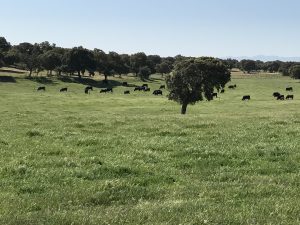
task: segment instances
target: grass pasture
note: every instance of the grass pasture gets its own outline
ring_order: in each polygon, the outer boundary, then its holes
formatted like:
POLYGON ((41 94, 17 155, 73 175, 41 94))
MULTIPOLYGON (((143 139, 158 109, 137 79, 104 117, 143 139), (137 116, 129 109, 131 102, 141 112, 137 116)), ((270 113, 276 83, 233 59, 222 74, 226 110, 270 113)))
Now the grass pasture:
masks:
MULTIPOLYGON (((35 80, 25 79, 22 75, 13 73, 0 73, 0 181, 0 224, 150 224, 209 224, 214 225, 229 224, 233 225, 248 224, 300 224, 300 85, 299 81, 277 75, 264 74, 251 76, 234 73, 231 83, 238 86, 236 90, 228 90, 218 99, 211 102, 203 102, 188 107, 186 116, 180 115, 180 106, 175 103, 168 101, 166 97, 154 96, 149 93, 134 93, 130 95, 123 95, 123 91, 134 89, 117 86, 112 94, 100 94, 99 89, 86 96, 83 91, 84 87, 81 83, 42 78, 35 80), (276 101, 272 96, 273 91, 279 91, 285 94, 285 86, 293 86, 295 101, 276 101), (34 91, 39 85, 46 85, 46 93, 34 91), (242 95, 251 95, 251 102, 241 102, 242 95), (58 93, 61 87, 68 87, 70 91, 66 93, 58 93)), ((113 84, 118 85, 125 81, 135 85, 144 83, 131 78, 123 79, 114 78, 113 84)), ((150 89, 158 88, 162 82, 158 75, 150 83, 150 89)))

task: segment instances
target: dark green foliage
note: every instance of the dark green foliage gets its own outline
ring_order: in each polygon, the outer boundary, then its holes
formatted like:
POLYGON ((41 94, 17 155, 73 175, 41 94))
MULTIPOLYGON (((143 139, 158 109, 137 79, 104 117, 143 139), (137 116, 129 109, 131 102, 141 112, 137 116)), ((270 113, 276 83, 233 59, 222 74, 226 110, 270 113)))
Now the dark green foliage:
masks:
POLYGON ((281 62, 281 63, 280 67, 278 71, 284 75, 285 76, 289 76, 290 74, 290 68, 294 65, 296 64, 293 62, 281 62))
POLYGON ((278 61, 274 61, 270 62, 266 62, 264 65, 264 71, 267 71, 272 73, 277 72, 278 72, 282 62, 278 61))
POLYGON ((43 53, 50 51, 54 49, 55 49, 56 45, 54 44, 51 45, 48 41, 44 41, 44 42, 38 44, 39 46, 39 47, 43 53))
POLYGON ((238 68, 238 62, 239 64, 238 60, 233 59, 229 58, 221 61, 226 65, 228 69, 238 68))
POLYGON ((111 73, 111 69, 110 66, 108 62, 109 61, 108 58, 107 54, 103 51, 99 49, 94 49, 94 54, 96 65, 96 69, 97 71, 105 76, 105 81, 107 81, 107 75, 108 77, 111 73))
POLYGON ((4 37, 0 37, 0 52, 7 52, 11 47, 10 43, 8 42, 7 41, 4 37))
POLYGON ((149 79, 149 78, 151 74, 151 69, 149 67, 145 66, 140 68, 138 73, 138 77, 143 80, 149 79))
POLYGON ((0 69, 3 65, 4 67, 4 56, 0 51, 0 69))
POLYGON ((141 67, 145 66, 147 63, 147 57, 145 53, 141 52, 139 53, 138 53, 131 55, 130 59, 130 63, 131 71, 137 75, 139 72, 141 67))
POLYGON ((167 62, 163 62, 161 63, 156 65, 155 69, 157 73, 159 73, 163 75, 163 74, 167 74, 171 72, 171 68, 169 64, 167 62))
POLYGON ((225 87, 225 84, 230 81, 230 73, 225 65, 221 61, 211 58, 199 58, 193 59, 183 60, 176 64, 175 68, 172 74, 167 77, 166 81, 168 88, 170 91, 169 96, 168 96, 170 100, 174 100, 182 105, 181 113, 184 114, 186 113, 186 109, 188 104, 194 104, 199 101, 203 101, 204 97, 208 100, 212 100, 212 94, 215 88, 218 90, 225 87))
POLYGON ((110 72, 110 74, 114 75, 117 74, 119 75, 124 74, 129 72, 128 67, 123 61, 124 59, 125 61, 129 58, 125 58, 125 56, 123 56, 123 59, 118 53, 114 52, 109 52, 108 57, 108 62, 107 62, 110 72))
POLYGON ((34 45, 25 42, 20 44, 15 47, 19 53, 19 56, 20 60, 24 65, 26 69, 30 72, 29 75, 30 77, 32 74, 33 70, 40 68, 40 66, 39 55, 41 54, 41 50, 38 44, 34 44, 34 45))
POLYGON ((289 72, 292 77, 296 79, 300 79, 300 65, 296 65, 291 67, 289 72))
POLYGON ((252 71, 256 70, 256 62, 253 60, 243 60, 239 63, 241 64, 241 69, 245 72, 250 73, 252 71))
POLYGON ((123 54, 119 56, 121 56, 121 57, 122 64, 123 74, 128 74, 130 71, 130 56, 127 54, 123 54))
MULTIPOLYGON (((54 44, 51 44, 47 41, 33 44, 24 42, 18 45, 12 46, 7 42, 5 38, 0 37, 0 66, 13 66, 19 69, 29 70, 29 77, 34 72, 38 73, 43 70, 47 70, 52 74, 53 69, 59 75, 74 75, 76 72, 80 78, 87 70, 91 77, 96 71, 105 76, 105 81, 112 75, 120 75, 127 74, 131 72, 143 79, 148 79, 150 69, 150 74, 159 73, 163 75, 169 73, 174 69, 174 65, 186 60, 190 60, 194 58, 180 55, 173 57, 161 57, 158 55, 147 55, 143 52, 139 52, 131 55, 125 54, 120 55, 115 52, 106 53, 99 49, 89 50, 82 47, 77 47, 70 49, 58 47, 54 44)), ((291 67, 299 63, 293 62, 285 62, 277 61, 265 62, 257 60, 244 60, 238 61, 230 58, 221 60, 227 69, 239 68, 246 73, 263 71, 267 71, 272 73, 279 72, 286 76, 290 74, 291 67)), ((209 60, 209 57, 206 57, 205 59, 209 60)))
POLYGON ((256 60, 255 63, 255 70, 258 71, 263 70, 264 71, 268 71, 266 68, 266 63, 262 61, 258 60, 256 60))
POLYGON ((7 52, 5 53, 3 61, 4 61, 5 65, 9 66, 19 62, 20 60, 20 55, 18 51, 16 50, 18 49, 13 48, 11 49, 7 52))
POLYGON ((96 61, 95 61, 93 53, 87 49, 84 48, 80 46, 81 47, 75 47, 69 52, 67 60, 68 64, 68 65, 71 71, 76 71, 78 75, 79 78, 81 78, 81 72, 83 75, 86 70, 87 70, 91 71, 96 69, 96 61))
POLYGON ((39 57, 42 67, 47 70, 51 72, 50 73, 52 76, 52 71, 57 68, 59 68, 62 64, 62 55, 59 54, 52 50, 46 52, 39 57))
POLYGON ((151 55, 147 56, 147 65, 151 71, 151 74, 154 74, 156 71, 156 66, 161 63, 162 60, 160 56, 156 55, 151 55))

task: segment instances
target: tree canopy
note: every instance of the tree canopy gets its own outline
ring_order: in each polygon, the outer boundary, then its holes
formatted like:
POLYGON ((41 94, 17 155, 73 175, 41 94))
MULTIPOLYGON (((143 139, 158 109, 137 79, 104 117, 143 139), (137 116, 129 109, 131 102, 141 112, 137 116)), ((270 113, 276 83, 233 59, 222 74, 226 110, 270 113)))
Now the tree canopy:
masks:
POLYGON ((243 60, 239 63, 241 64, 241 69, 245 72, 250 73, 252 71, 256 70, 256 62, 253 60, 243 60))
POLYGON ((173 72, 166 79, 167 86, 170 92, 168 98, 177 102, 182 105, 181 113, 185 115, 188 104, 194 104, 199 101, 201 101, 205 98, 210 101, 212 98, 212 94, 216 88, 218 90, 225 87, 225 84, 230 81, 230 72, 226 66, 220 61, 212 58, 198 58, 194 59, 190 59, 182 60, 177 63, 173 72))
POLYGON ((300 65, 295 65, 291 67, 290 72, 291 76, 296 79, 300 79, 300 65))
MULTIPOLYGON (((65 48, 59 47, 46 41, 34 44, 25 42, 17 45, 11 45, 4 37, 0 37, 0 66, 12 66, 29 71, 30 76, 33 72, 37 73, 42 70, 47 70, 51 75, 53 70, 59 75, 73 75, 75 72, 80 78, 87 70, 91 76, 96 71, 103 75, 106 83, 110 75, 120 75, 132 73, 136 76, 142 79, 148 79, 150 74, 159 73, 163 75, 168 74, 173 70, 176 65, 183 61, 195 59, 192 57, 187 57, 180 55, 173 57, 162 57, 158 55, 147 55, 143 52, 139 52, 134 54, 121 54, 111 51, 107 53, 99 49, 90 50, 83 47, 65 48)), ((228 69, 238 68, 245 72, 250 73, 254 71, 279 72, 283 74, 296 77, 290 73, 293 72, 292 67, 300 63, 294 62, 289 62, 275 61, 267 62, 250 60, 218 59, 218 61, 223 63, 228 69)), ((210 60, 210 57, 203 57, 202 60, 210 60)))

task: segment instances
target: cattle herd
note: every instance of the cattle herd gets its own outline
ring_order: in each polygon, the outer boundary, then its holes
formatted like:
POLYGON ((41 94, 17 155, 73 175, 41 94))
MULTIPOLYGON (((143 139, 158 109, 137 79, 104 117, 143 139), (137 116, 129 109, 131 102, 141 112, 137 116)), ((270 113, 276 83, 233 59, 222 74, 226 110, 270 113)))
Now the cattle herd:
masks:
MULTIPOLYGON (((285 96, 278 92, 274 92, 272 96, 278 100, 291 100, 295 99, 293 94, 289 94, 285 96)), ((138 91, 149 92, 151 91, 147 84, 143 84, 142 86, 135 86, 133 90, 134 92, 138 91)), ((165 89, 166 87, 165 85, 161 85, 159 89, 153 91, 152 95, 163 95, 162 89, 165 89)), ((113 88, 106 88, 100 90, 100 93, 113 93, 113 88)), ((85 87, 84 92, 86 94, 90 94, 90 92, 94 90, 92 86, 89 86, 85 87)), ((242 101, 248 101, 252 98, 251 97, 250 95, 245 95, 242 97, 242 101)), ((37 88, 37 91, 46 91, 46 87, 45 86, 41 86, 37 88)), ((228 85, 228 89, 232 89, 232 90, 237 88, 236 84, 232 85, 228 85)), ((286 90, 288 92, 293 92, 293 87, 287 87, 286 90)), ((60 92, 67 92, 68 88, 60 88, 60 92)), ((212 98, 218 98, 218 93, 212 93, 212 98)), ((125 90, 123 95, 127 95, 131 93, 130 90, 125 90)), ((126 87, 128 87, 128 83, 123 81, 122 85, 126 87)), ((220 91, 221 94, 225 93, 225 88, 220 91)))
MULTIPOLYGON (((148 86, 148 84, 143 84, 142 86, 138 86, 134 87, 134 92, 137 91, 150 92, 151 90, 148 86)), ((161 85, 159 89, 153 91, 153 95, 163 95, 163 93, 161 89, 165 89, 165 85, 161 85)), ((105 88, 100 90, 100 93, 113 93, 113 88, 105 88)), ((91 86, 87 86, 86 88, 85 86, 84 93, 87 94, 91 94, 89 93, 95 89, 91 86)), ((41 86, 37 88, 37 91, 46 91, 46 87, 45 86, 41 86)), ((68 90, 69 89, 65 87, 60 89, 60 92, 67 92, 68 90)), ((127 95, 131 93, 130 90, 126 90, 125 89, 124 94, 127 95)), ((123 82, 122 86, 128 87, 128 83, 127 82, 123 82)))
MULTIPOLYGON (((273 95, 273 97, 277 99, 278 100, 286 100, 284 99, 288 100, 292 100, 294 99, 294 95, 292 94, 290 94, 286 95, 286 97, 278 92, 274 92, 273 95)), ((293 88, 291 87, 289 87, 285 89, 287 90, 285 91, 289 92, 293 92, 293 88)))
MULTIPOLYGON (((277 99, 278 100, 292 100, 294 99, 294 95, 292 94, 290 94, 286 95, 286 97, 280 93, 278 92, 274 92, 273 95, 273 97, 277 99)), ((245 100, 249 100, 251 99, 250 95, 247 95, 243 96, 242 100, 245 101, 245 100)), ((286 90, 288 92, 293 92, 293 88, 291 87, 287 87, 286 90)))

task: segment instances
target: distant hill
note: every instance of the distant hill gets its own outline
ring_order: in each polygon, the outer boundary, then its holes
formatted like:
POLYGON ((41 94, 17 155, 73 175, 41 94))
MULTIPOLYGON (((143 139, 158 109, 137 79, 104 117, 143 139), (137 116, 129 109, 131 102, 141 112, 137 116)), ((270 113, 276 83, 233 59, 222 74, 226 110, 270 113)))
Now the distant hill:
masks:
POLYGON ((277 60, 285 62, 290 61, 300 62, 300 57, 286 57, 274 56, 258 55, 256 56, 251 56, 253 57, 246 56, 232 57, 234 56, 224 57, 227 58, 231 58, 239 60, 247 59, 254 60, 260 60, 265 62, 270 61, 275 61, 277 60))

